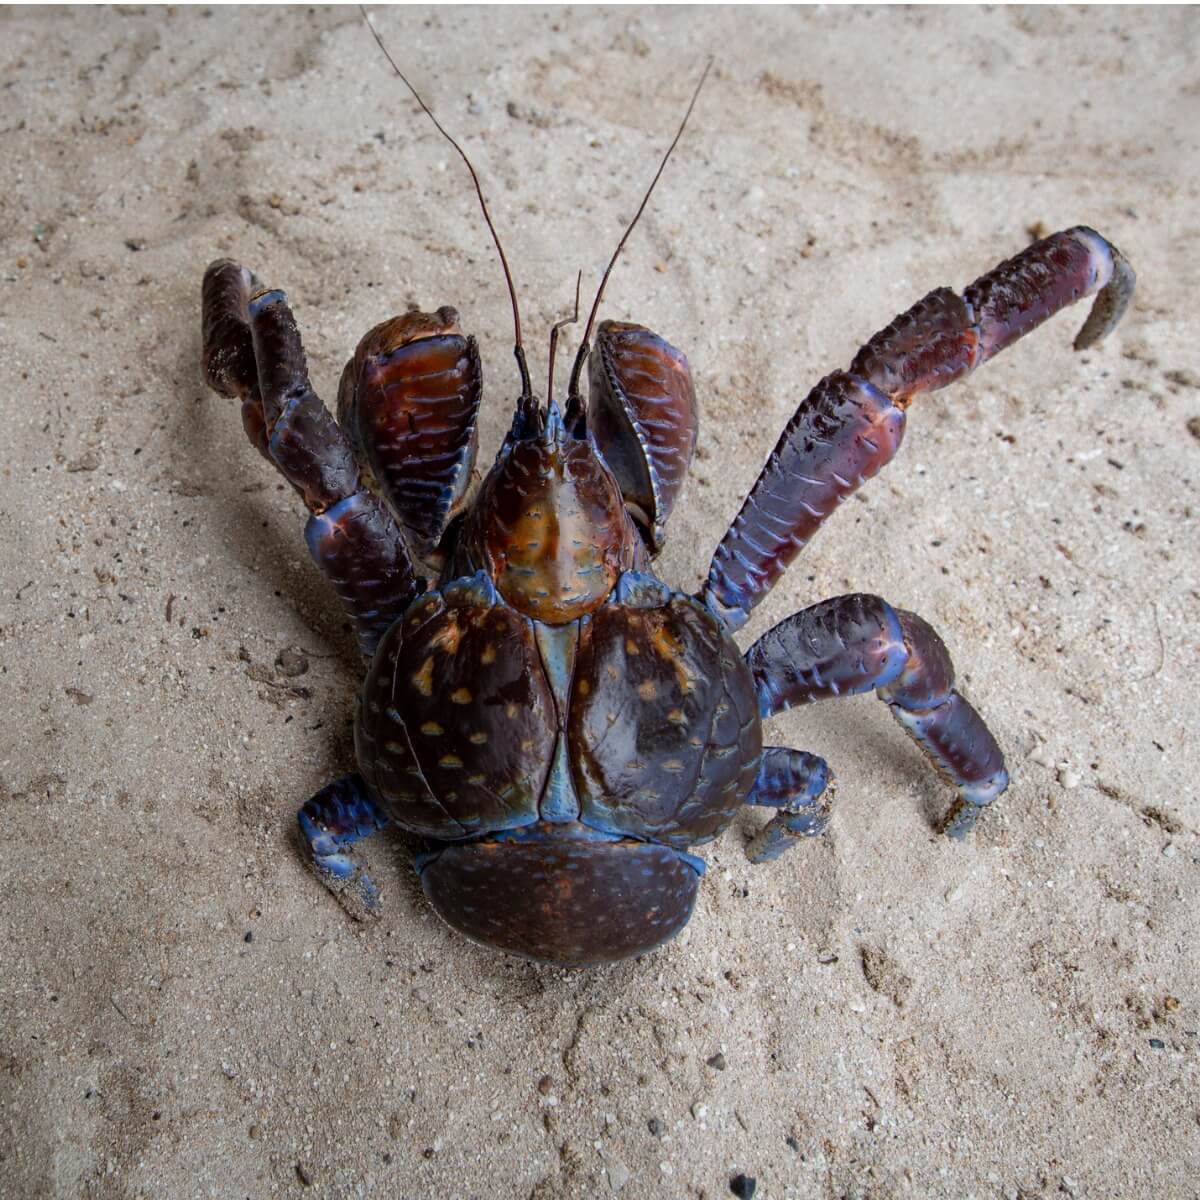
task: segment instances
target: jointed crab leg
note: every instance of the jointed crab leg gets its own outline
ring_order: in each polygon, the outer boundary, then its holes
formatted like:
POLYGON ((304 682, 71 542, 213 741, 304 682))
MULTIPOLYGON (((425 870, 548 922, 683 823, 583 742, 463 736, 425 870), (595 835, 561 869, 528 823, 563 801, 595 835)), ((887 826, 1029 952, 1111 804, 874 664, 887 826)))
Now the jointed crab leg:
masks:
POLYGON ((759 863, 774 860, 798 841, 819 835, 828 824, 832 797, 828 789, 832 777, 824 760, 807 752, 781 747, 764 747, 758 776, 747 798, 747 803, 779 810, 748 847, 747 854, 752 862, 759 863))
POLYGON ((227 259, 209 266, 203 285, 204 362, 207 379, 216 392, 242 398, 243 422, 251 440, 297 490, 312 514, 304 533, 313 558, 331 580, 354 623, 364 655, 371 656, 380 637, 418 590, 412 564, 401 530, 383 503, 365 488, 349 441, 310 385, 301 338, 283 292, 262 291, 251 297, 252 273, 227 259))
POLYGON ((837 504, 889 461, 898 448, 904 431, 904 409, 914 395, 954 383, 1072 301, 1099 292, 1088 319, 1073 344, 1080 350, 1105 337, 1119 321, 1133 292, 1134 273, 1119 251, 1091 229, 1080 226, 1045 238, 974 282, 959 296, 945 287, 931 293, 870 340, 857 354, 848 373, 835 373, 822 380, 804 400, 784 432, 742 508, 714 554, 703 599, 734 628, 740 626, 837 504))
POLYGON ((823 601, 782 621, 759 639, 744 656, 754 678, 763 719, 794 706, 836 696, 876 690, 909 736, 918 743, 941 774, 957 787, 960 797, 943 826, 949 837, 960 838, 973 829, 979 809, 1003 793, 1009 783, 1001 750, 977 711, 953 688, 954 674, 949 654, 935 631, 917 615, 895 609, 876 596, 852 594, 823 601))
POLYGON ((249 270, 229 260, 218 260, 210 265, 205 274, 202 289, 202 312, 203 368, 208 385, 222 396, 241 398, 243 424, 249 439, 265 457, 270 458, 258 382, 257 367, 248 320, 247 301, 252 292, 258 290, 258 281, 249 270))
POLYGON ((347 775, 322 788, 298 811, 299 830, 312 856, 313 864, 321 878, 352 915, 359 919, 375 915, 379 905, 379 890, 365 871, 345 850, 355 842, 387 826, 390 822, 371 800, 359 775, 347 775))

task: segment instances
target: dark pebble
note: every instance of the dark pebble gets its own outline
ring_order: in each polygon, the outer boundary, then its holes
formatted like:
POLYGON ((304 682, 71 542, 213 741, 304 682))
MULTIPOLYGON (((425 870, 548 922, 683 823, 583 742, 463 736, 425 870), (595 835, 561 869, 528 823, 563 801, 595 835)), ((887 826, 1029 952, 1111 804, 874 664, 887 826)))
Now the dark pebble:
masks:
POLYGON ((312 1178, 309 1172, 303 1163, 297 1162, 295 1166, 295 1173, 300 1183, 305 1187, 312 1187, 312 1178))
POLYGON ((789 1148, 795 1152, 799 1152, 800 1148, 798 1140, 793 1135, 788 1135, 785 1140, 789 1148))
POLYGON ((729 1186, 731 1192, 741 1200, 751 1200, 755 1193, 757 1186, 757 1180, 744 1174, 738 1174, 731 1178, 729 1186))
POLYGON ((1165 1048, 1165 1044, 1163 1040, 1158 1038, 1150 1038, 1149 1043, 1152 1048, 1156 1050, 1161 1050, 1165 1048))
POLYGON ((244 942, 248 944, 253 942, 253 931, 247 931, 244 935, 244 942))
POLYGON ((648 1122, 649 1131, 656 1137, 662 1136, 665 1129, 664 1123, 658 1117, 651 1117, 648 1122))
POLYGON ((722 1052, 718 1052, 706 1060, 706 1065, 715 1070, 722 1071, 726 1069, 726 1060, 722 1052))

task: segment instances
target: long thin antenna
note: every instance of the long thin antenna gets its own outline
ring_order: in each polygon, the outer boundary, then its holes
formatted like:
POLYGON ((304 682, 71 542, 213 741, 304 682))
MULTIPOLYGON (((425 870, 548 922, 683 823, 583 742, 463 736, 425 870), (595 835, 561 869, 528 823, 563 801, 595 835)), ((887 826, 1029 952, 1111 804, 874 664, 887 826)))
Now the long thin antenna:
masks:
POLYGON ((547 393, 547 405, 554 400, 553 389, 557 341, 560 328, 578 321, 579 317, 579 304, 582 270, 577 273, 577 279, 573 314, 569 317, 562 318, 553 325, 550 333, 549 366, 547 393))
POLYGON ((610 274, 624 246, 646 207, 652 193, 682 135, 713 64, 713 60, 710 56, 692 96, 690 102, 674 138, 666 151, 652 180, 632 220, 626 229, 602 277, 573 367, 568 390, 568 410, 576 409, 580 402, 579 380, 589 349, 590 334, 610 274))
POLYGON ((512 305, 515 334, 514 355, 517 361, 521 379, 521 395, 517 404, 525 410, 532 406, 532 388, 522 342, 520 317, 516 293, 509 265, 488 209, 477 173, 464 150, 442 125, 421 96, 396 63, 373 24, 365 6, 360 4, 359 8, 365 22, 379 48, 398 76, 437 129, 450 143, 462 159, 469 172, 477 194, 484 218, 496 247, 504 273, 512 305))

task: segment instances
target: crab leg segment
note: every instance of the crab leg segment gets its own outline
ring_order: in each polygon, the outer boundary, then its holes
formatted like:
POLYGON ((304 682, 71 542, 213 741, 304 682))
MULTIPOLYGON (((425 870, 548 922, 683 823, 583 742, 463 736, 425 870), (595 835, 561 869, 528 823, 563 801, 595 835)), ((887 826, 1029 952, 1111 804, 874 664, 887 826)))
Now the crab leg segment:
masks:
POLYGON ((848 374, 839 373, 826 377, 809 393, 784 431, 741 510, 714 555, 702 599, 732 627, 738 628, 836 506, 890 461, 901 443, 905 425, 904 412, 872 384, 848 374))
POLYGON ((1107 336, 1121 319, 1134 292, 1135 275, 1120 251, 1088 227, 1077 227, 1052 235, 1032 245, 967 286, 961 297, 945 287, 936 289, 878 333, 859 351, 850 368, 852 374, 867 379, 903 406, 916 394, 941 388, 961 378, 1074 301, 1099 292, 1086 322, 1075 339, 1074 349, 1082 350, 1107 336))
POLYGON ((941 638, 919 616, 893 608, 877 596, 849 595, 826 600, 786 619, 760 638, 745 656, 755 681, 763 719, 793 706, 835 696, 876 690, 909 736, 918 743, 939 772, 959 790, 959 798, 944 824, 945 833, 961 839, 973 828, 979 810, 1005 791, 1008 781, 1001 750, 979 714, 954 688, 953 665, 941 638))
POLYGON ((774 860, 798 841, 819 835, 827 826, 830 815, 832 795, 827 789, 832 779, 825 760, 806 752, 782 747, 764 747, 758 775, 745 803, 778 809, 777 813, 746 848, 749 859, 756 864, 774 860))
POLYGON ((803 400, 714 556, 702 598, 734 628, 740 626, 837 504, 889 461, 899 445, 904 426, 902 411, 914 396, 959 380, 1068 304, 1086 295, 1098 295, 1074 346, 1081 350, 1105 337, 1121 318, 1133 293, 1135 276, 1122 254, 1091 229, 1080 226, 1045 238, 974 282, 960 296, 947 288, 936 289, 872 338, 857 354, 848 373, 829 375, 803 400))
POLYGON ((207 384, 221 396, 241 398, 243 424, 249 439, 264 457, 270 458, 258 382, 257 368, 248 321, 247 300, 252 291, 257 289, 258 282, 249 270, 229 260, 220 260, 210 265, 205 274, 202 289, 202 314, 203 366, 207 384))
POLYGON ((298 812, 298 822, 301 835, 310 852, 315 870, 352 915, 361 920, 374 915, 379 906, 379 891, 367 874, 345 851, 351 844, 389 825, 387 817, 379 811, 369 797, 362 779, 356 775, 349 775, 335 781, 319 791, 298 812))
POLYGON ((258 367, 259 387, 270 455, 283 476, 296 488, 311 512, 323 512, 358 489, 358 470, 350 443, 311 386, 299 332, 283 291, 263 291, 250 300, 248 310, 253 346, 258 367))
POLYGON ((247 436, 300 494, 311 513, 305 536, 315 563, 330 577, 354 624, 364 656, 371 656, 382 634, 417 592, 412 562, 400 528, 381 501, 364 488, 349 440, 311 387, 298 328, 282 291, 267 291, 248 297, 254 278, 248 270, 226 259, 210 265, 203 284, 204 365, 209 384, 222 395, 240 396, 247 436))

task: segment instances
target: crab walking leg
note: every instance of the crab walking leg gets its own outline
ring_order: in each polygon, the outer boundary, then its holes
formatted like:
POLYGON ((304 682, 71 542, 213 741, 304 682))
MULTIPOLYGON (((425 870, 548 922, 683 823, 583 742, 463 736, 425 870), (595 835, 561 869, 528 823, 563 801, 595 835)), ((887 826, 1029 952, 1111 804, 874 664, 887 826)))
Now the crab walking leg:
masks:
POLYGON ((835 373, 822 380, 800 404, 713 558, 702 598, 734 628, 739 627, 836 506, 893 458, 904 432, 904 409, 917 393, 938 389, 963 377, 1067 305, 1084 296, 1098 294, 1090 313, 1074 344, 1079 351, 1106 337, 1120 320, 1134 291, 1135 275, 1122 254, 1091 229, 1080 226, 1045 238, 974 282, 960 296, 947 288, 936 289, 871 339, 856 355, 848 373, 835 373))
POLYGON ((257 367, 248 320, 247 303, 250 294, 258 288, 258 282, 249 270, 230 260, 218 260, 210 265, 205 274, 202 287, 202 360, 206 383, 221 396, 241 399, 243 424, 248 437, 263 456, 270 460, 258 381, 257 367))
POLYGON ((224 259, 209 266, 203 285, 204 364, 208 381, 218 393, 242 397, 244 425, 251 440, 300 494, 311 514, 305 533, 311 556, 332 582, 354 624, 363 654, 369 658, 383 633, 418 591, 411 558, 399 526, 381 501, 363 487, 351 444, 310 385, 299 331, 282 291, 266 291, 247 298, 254 276, 236 264, 224 259))
POLYGON ((764 719, 797 705, 832 697, 875 690, 910 737, 920 746, 941 774, 959 790, 959 798, 944 823, 944 833, 962 839, 974 826, 979 811, 1007 789, 1008 777, 1000 748, 978 713, 953 687, 954 675, 949 653, 936 632, 917 615, 895 609, 876 596, 852 594, 823 601, 782 621, 758 640, 744 656, 755 680, 761 715, 764 719))
POLYGON ((361 920, 376 915, 380 902, 378 889, 365 872, 345 850, 355 842, 387 826, 389 822, 369 798, 363 781, 358 775, 349 775, 336 780, 316 793, 298 812, 298 822, 301 835, 310 852, 316 872, 352 915, 361 920))
POLYGON ((970 284, 960 297, 948 288, 936 289, 878 333, 859 352, 850 368, 852 374, 865 378, 903 406, 916 394, 941 388, 965 376, 1069 304, 1085 296, 1098 294, 1088 317, 1073 343, 1075 351, 1083 350, 1106 337, 1120 321, 1132 297, 1136 275, 1120 251, 1090 228, 1080 226, 1047 236, 970 284))
POLYGON ((758 775, 745 803, 774 808, 779 811, 747 847, 747 856, 755 864, 774 860, 798 841, 819 835, 827 826, 832 806, 831 774, 825 760, 806 752, 782 747, 766 747, 763 751, 758 775))

